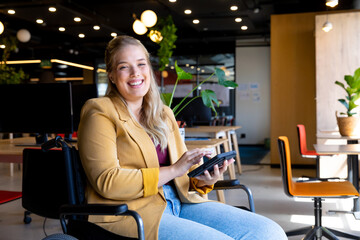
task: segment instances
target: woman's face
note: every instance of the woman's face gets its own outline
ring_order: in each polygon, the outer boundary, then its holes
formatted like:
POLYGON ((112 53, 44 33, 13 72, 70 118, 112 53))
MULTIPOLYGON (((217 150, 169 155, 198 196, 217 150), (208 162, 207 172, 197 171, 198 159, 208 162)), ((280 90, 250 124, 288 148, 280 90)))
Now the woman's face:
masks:
POLYGON ((142 103, 143 98, 148 91, 150 87, 151 76, 150 71, 150 67, 147 61, 145 53, 141 47, 133 45, 128 45, 117 52, 115 56, 114 69, 109 76, 111 81, 115 84, 117 88, 120 93, 124 98, 128 104, 135 103, 142 103))

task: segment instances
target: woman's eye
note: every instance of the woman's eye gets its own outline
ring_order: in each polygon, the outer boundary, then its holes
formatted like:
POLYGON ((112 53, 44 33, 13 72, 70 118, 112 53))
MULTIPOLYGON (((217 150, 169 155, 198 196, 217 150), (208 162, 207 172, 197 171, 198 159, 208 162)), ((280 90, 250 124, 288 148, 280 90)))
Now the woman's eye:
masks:
POLYGON ((138 65, 139 67, 147 65, 144 63, 139 63, 138 65))
POLYGON ((123 70, 127 68, 127 66, 121 66, 120 65, 119 70, 123 70))

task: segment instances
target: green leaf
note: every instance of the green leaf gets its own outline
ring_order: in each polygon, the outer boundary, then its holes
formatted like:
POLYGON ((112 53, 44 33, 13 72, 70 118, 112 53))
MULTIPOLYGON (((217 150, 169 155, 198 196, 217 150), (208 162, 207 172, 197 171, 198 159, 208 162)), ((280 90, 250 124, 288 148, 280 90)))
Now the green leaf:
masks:
POLYGON ((346 108, 347 110, 349 107, 349 106, 346 100, 344 99, 338 99, 339 102, 343 104, 346 108))
POLYGON ((172 93, 161 93, 161 94, 160 96, 162 100, 165 105, 170 107, 170 100, 171 102, 172 93))
POLYGON ((206 89, 201 91, 201 95, 204 105, 210 108, 214 111, 216 117, 217 115, 217 111, 215 109, 214 102, 218 108, 219 107, 219 103, 216 96, 215 92, 211 90, 206 89))
POLYGON ((223 82, 226 81, 225 73, 222 69, 218 68, 215 68, 215 73, 218 79, 219 84, 222 85, 223 82))
POLYGON ((346 90, 345 85, 342 83, 338 81, 335 81, 335 84, 339 85, 341 87, 346 90))
POLYGON ((186 72, 177 65, 177 61, 175 61, 175 67, 177 75, 178 80, 187 80, 192 79, 192 74, 186 72))

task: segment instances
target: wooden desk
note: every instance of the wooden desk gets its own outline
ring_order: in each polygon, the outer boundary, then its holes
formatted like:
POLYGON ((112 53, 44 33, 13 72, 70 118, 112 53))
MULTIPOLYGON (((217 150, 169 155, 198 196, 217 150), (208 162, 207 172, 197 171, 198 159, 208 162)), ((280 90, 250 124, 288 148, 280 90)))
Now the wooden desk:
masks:
POLYGON ((4 139, 0 140, 0 162, 9 163, 10 163, 10 175, 13 176, 14 163, 22 163, 22 156, 23 150, 26 146, 16 146, 18 145, 29 144, 27 145, 34 144, 35 144, 35 138, 33 137, 26 137, 24 138, 4 139))
MULTIPOLYGON (((221 153, 219 148, 218 147, 222 144, 226 143, 228 139, 210 139, 208 140, 197 140, 185 141, 185 143, 188 149, 189 150, 197 148, 201 148, 214 149, 214 154, 213 152, 214 157, 217 154, 221 153)), ((225 196, 223 190, 217 190, 216 192, 218 200, 219 201, 225 203, 225 196)), ((235 170, 233 164, 231 164, 228 169, 229 169, 229 174, 232 179, 236 178, 235 175, 235 170)))
MULTIPOLYGON (((348 155, 348 178, 350 182, 352 182, 356 189, 359 191, 359 171, 358 156, 360 153, 360 144, 335 145, 315 144, 314 143, 314 147, 317 153, 326 154, 344 154, 348 155)), ((353 213, 356 219, 360 219, 360 211, 359 198, 355 198, 354 201, 353 213)))
MULTIPOLYGON (((217 138, 215 139, 223 138, 228 140, 224 144, 224 148, 225 152, 235 150, 237 154, 236 157, 236 163, 239 175, 240 174, 242 173, 240 156, 237 139, 236 135, 235 130, 241 128, 241 126, 199 126, 195 127, 186 127, 185 130, 185 137, 200 137, 217 138)), ((216 148, 220 149, 220 145, 216 148)))

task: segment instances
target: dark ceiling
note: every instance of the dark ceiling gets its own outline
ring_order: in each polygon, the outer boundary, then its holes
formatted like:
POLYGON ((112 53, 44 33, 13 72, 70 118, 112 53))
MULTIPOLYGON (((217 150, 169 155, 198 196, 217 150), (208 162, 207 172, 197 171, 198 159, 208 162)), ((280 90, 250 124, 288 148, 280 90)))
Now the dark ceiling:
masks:
MULTIPOLYGON (((139 18, 144 10, 150 9, 156 12, 159 17, 165 17, 172 14, 177 29, 178 38, 174 55, 210 53, 214 52, 234 52, 236 39, 270 37, 270 18, 271 14, 326 11, 325 0, 178 0, 173 3, 168 0, 100 0, 96 1, 82 0, 25 0, 21 1, 7 0, 2 0, 0 4, 0 20, 5 24, 5 32, 0 37, 9 34, 16 35, 17 30, 25 28, 31 32, 31 41, 24 43, 19 42, 19 51, 11 55, 11 58, 43 59, 50 58, 70 59, 82 62, 89 62, 97 58, 102 59, 106 43, 112 38, 109 33, 125 34, 134 36, 141 39, 150 52, 156 52, 158 46, 149 40, 146 34, 142 36, 137 35, 132 31, 133 13, 139 18), (74 16, 81 16, 82 20, 79 24, 73 21, 74 16), (57 8, 57 12, 53 13, 48 11, 49 5, 57 8), (37 18, 42 18, 45 23, 41 24, 34 23, 37 18), (8 9, 14 9, 17 13, 13 15, 7 14, 8 9), (184 14, 184 9, 192 9, 192 14, 188 15, 184 14), (59 26, 64 26, 67 30, 63 33, 58 31, 59 26), (97 31, 93 30, 92 25, 100 25, 101 29, 97 31), (242 22, 238 23, 233 20, 237 17, 242 17, 242 22), (200 23, 196 25, 192 23, 192 19, 199 19, 200 23), (86 37, 82 39, 78 38, 78 33, 84 33, 86 37), (237 12, 229 9, 234 5, 238 6, 237 12), (248 29, 244 31, 239 28, 243 25, 247 25, 248 29)), ((334 9, 328 11, 354 9, 355 1, 351 0, 339 0, 339 5, 334 9)))

